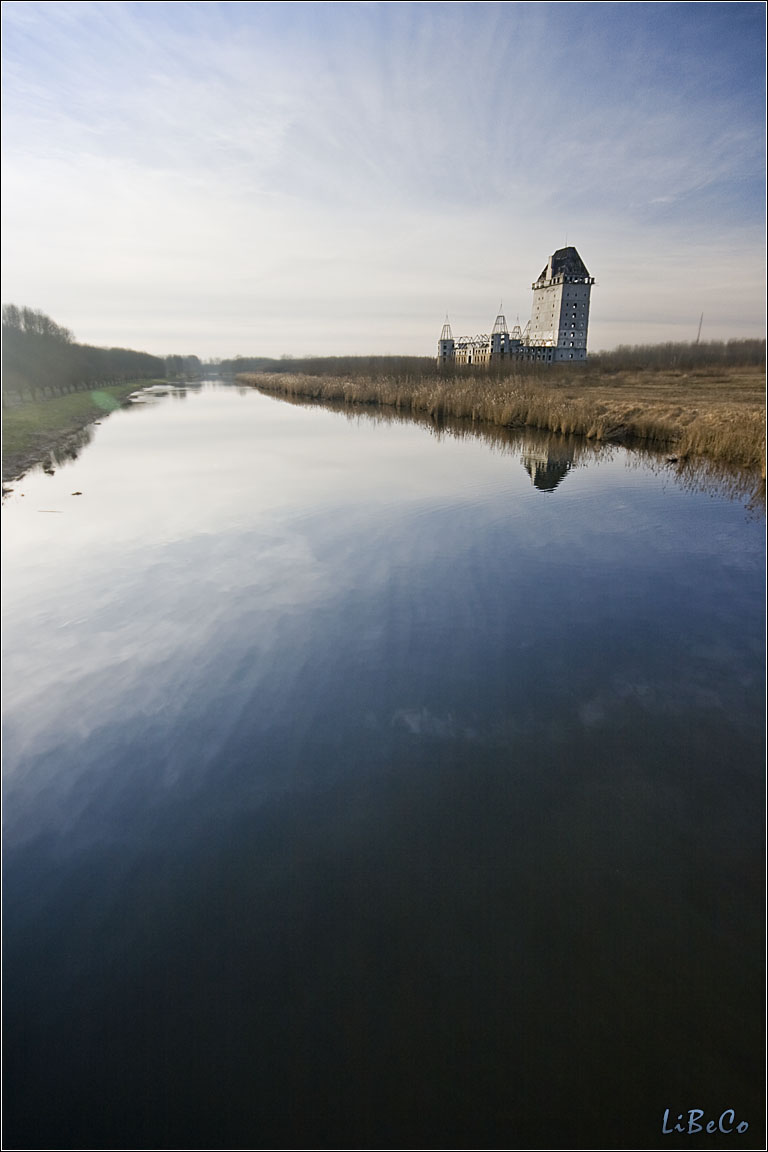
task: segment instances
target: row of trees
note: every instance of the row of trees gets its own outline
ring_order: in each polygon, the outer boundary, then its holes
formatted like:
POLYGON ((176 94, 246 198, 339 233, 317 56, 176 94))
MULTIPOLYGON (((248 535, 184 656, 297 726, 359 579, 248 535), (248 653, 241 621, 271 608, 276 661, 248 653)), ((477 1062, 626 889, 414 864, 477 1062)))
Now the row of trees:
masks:
POLYGON ((638 369, 690 369, 723 366, 736 367, 763 366, 766 356, 766 341, 762 339, 739 339, 725 342, 715 341, 696 343, 663 343, 652 345, 619 346, 611 351, 590 354, 589 361, 592 365, 611 371, 638 369))
POLYGON ((196 355, 183 356, 179 355, 165 356, 164 363, 166 380, 179 380, 200 379, 204 374, 203 364, 196 355))
MULTIPOLYGON (((162 358, 124 348, 102 348, 75 343, 72 333, 39 310, 10 304, 2 308, 3 362, 3 400, 11 393, 23 399, 91 388, 96 385, 160 378, 172 380, 199 379, 209 371, 231 377, 245 372, 296 373, 344 378, 363 377, 375 380, 386 377, 417 379, 434 375, 436 365, 433 357, 395 356, 349 356, 290 358, 244 357, 203 364, 197 356, 172 355, 162 358)), ((589 355, 587 366, 602 372, 765 365, 766 340, 747 339, 716 342, 621 346, 612 351, 589 355)), ((538 373, 542 366, 513 361, 491 372, 538 373)), ((454 368, 458 375, 477 370, 454 368)), ((569 369, 586 366, 566 365, 569 369)))
POLYGON ((395 356, 343 356, 295 358, 284 356, 279 359, 240 356, 235 359, 221 361, 220 370, 223 377, 249 372, 298 373, 322 376, 378 378, 386 376, 420 376, 435 375, 435 357, 395 356))
POLYGON ((2 331, 3 403, 10 394, 24 400, 88 389, 95 386, 165 377, 164 359, 146 353, 120 348, 103 348, 75 343, 71 331, 60 326, 40 311, 11 304, 2 307, 2 331))
POLYGON ((43 337, 63 343, 71 343, 73 339, 71 331, 55 323, 52 319, 42 312, 25 306, 21 307, 12 304, 2 306, 2 321, 3 337, 8 332, 18 332, 26 335, 43 337))
MULTIPOLYGON (((758 339, 743 339, 724 342, 687 343, 670 343, 653 345, 621 346, 612 351, 590 354, 587 361, 578 365, 566 362, 558 367, 563 369, 584 371, 587 367, 601 371, 693 369, 700 367, 741 367, 765 364, 766 341, 758 339)), ((297 373, 344 378, 361 377, 372 379, 392 377, 416 379, 435 375, 436 363, 434 357, 392 356, 343 356, 295 358, 240 357, 220 362, 221 373, 225 376, 254 372, 283 373, 297 373)), ((490 375, 549 373, 553 366, 512 360, 503 365, 492 365, 490 375)), ((477 367, 450 366, 441 370, 459 374, 477 374, 477 367)))

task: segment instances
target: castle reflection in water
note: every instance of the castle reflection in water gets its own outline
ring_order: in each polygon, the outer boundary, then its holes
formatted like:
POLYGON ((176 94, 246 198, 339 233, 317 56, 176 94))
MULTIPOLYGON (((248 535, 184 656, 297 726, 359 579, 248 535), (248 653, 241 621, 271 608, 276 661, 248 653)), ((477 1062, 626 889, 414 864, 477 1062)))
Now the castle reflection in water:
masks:
POLYGON ((574 464, 574 451, 573 446, 560 442, 551 442, 544 446, 528 451, 521 456, 521 461, 536 488, 543 491, 552 491, 561 483, 574 464))

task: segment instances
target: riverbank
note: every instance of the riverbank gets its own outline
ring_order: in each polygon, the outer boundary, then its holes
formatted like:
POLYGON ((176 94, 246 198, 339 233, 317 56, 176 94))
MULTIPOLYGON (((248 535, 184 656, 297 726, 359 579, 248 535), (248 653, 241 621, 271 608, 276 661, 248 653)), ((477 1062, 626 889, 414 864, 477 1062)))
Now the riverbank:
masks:
POLYGON ((125 403, 129 395, 138 388, 154 382, 143 381, 106 386, 97 390, 73 393, 40 401, 26 402, 3 410, 2 445, 2 479, 4 484, 17 480, 35 465, 52 463, 59 458, 76 455, 87 439, 86 432, 89 426, 125 403))
POLYGON ((763 367, 707 367, 692 371, 654 370, 601 371, 584 364, 576 369, 566 367, 502 376, 458 374, 411 378, 406 375, 374 379, 312 376, 303 374, 246 373, 236 376, 237 382, 277 394, 356 405, 382 405, 439 419, 450 417, 508 427, 531 427, 603 441, 643 444, 672 452, 680 458, 701 457, 736 468, 765 473, 765 373, 763 367))

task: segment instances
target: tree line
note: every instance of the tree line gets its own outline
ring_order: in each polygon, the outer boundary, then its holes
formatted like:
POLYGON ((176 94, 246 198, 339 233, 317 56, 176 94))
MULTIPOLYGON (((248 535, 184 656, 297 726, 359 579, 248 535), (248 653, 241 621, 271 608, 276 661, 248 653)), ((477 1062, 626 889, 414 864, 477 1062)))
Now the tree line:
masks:
POLYGON ((204 368, 202 363, 196 355, 183 356, 179 355, 169 355, 164 358, 164 370, 165 378, 169 380, 179 380, 200 379, 204 374, 204 368))
POLYGON ((635 369, 690 369, 709 367, 747 367, 764 365, 766 356, 766 340, 754 339, 681 343, 663 343, 652 345, 621 345, 612 350, 589 355, 588 360, 594 366, 607 371, 619 371, 635 369))
POLYGON ((163 378, 165 374, 165 360, 150 354, 122 348, 105 348, 75 343, 72 333, 39 310, 10 304, 2 306, 2 388, 4 405, 8 396, 29 400, 129 381, 163 378))
MULTIPOLYGON (((229 377, 248 372, 291 373, 342 378, 364 377, 373 380, 386 378, 419 379, 434 376, 437 364, 433 356, 337 356, 292 358, 246 357, 242 356, 204 365, 197 356, 170 355, 163 358, 125 348, 104 348, 76 343, 71 332, 37 309, 9 304, 2 307, 3 403, 10 394, 22 399, 33 399, 110 384, 160 378, 172 380, 199 379, 208 370, 219 369, 222 376, 229 377)), ((767 346, 764 339, 743 339, 717 342, 621 346, 611 351, 590 354, 586 363, 564 365, 569 370, 609 373, 628 370, 686 370, 698 368, 764 366, 767 346)), ((491 366, 489 374, 546 374, 555 368, 513 360, 506 365, 491 366)), ((451 366, 446 370, 454 375, 477 374, 476 366, 451 366)))
POLYGON ((420 377, 435 374, 435 357, 399 356, 339 356, 294 358, 289 356, 278 358, 238 356, 234 359, 221 360, 220 374, 227 377, 239 374, 260 372, 284 374, 295 373, 322 376, 333 376, 345 378, 365 377, 371 379, 395 375, 420 377))
MULTIPOLYGON (((484 369, 490 375, 546 375, 554 370, 614 372, 629 370, 683 370, 699 368, 761 366, 765 364, 766 344, 765 339, 741 339, 724 342, 684 343, 665 343, 654 345, 620 346, 610 352, 590 353, 586 362, 550 365, 513 360, 484 369)), ((286 356, 276 358, 240 356, 220 362, 221 375, 229 377, 242 373, 303 374, 324 377, 380 379, 384 378, 419 379, 434 376, 437 367, 435 357, 397 356, 339 356, 294 358, 286 356)), ((478 366, 440 365, 440 374, 477 375, 478 366)))

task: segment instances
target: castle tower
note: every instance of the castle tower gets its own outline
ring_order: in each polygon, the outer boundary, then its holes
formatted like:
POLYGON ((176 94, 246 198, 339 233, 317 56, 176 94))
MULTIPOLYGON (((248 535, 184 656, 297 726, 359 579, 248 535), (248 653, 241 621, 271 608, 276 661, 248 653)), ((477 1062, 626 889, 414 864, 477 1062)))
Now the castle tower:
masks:
POLYGON ((438 347, 437 362, 438 366, 442 365, 453 364, 455 355, 455 342, 452 333, 451 327, 446 315, 446 320, 443 326, 440 338, 438 342, 438 347))
POLYGON ((554 252, 539 277, 532 285, 533 295, 532 315, 527 337, 527 344, 552 350, 551 357, 553 361, 584 360, 587 354, 587 335, 591 287, 594 282, 575 248, 567 247, 554 252))

